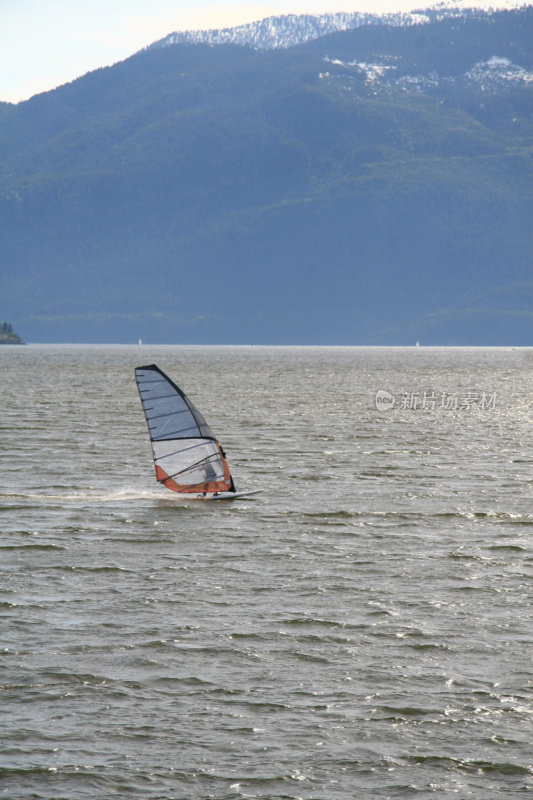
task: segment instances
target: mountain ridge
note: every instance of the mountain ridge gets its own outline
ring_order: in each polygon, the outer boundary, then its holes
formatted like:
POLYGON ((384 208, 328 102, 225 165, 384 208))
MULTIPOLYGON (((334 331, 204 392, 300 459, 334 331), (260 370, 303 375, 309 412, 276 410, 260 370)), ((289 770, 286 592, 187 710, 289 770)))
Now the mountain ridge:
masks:
POLYGON ((174 32, 148 46, 147 49, 187 43, 216 45, 225 44, 236 44, 240 46, 249 46, 261 49, 274 49, 294 47, 336 32, 353 29, 360 26, 381 24, 394 26, 420 24, 428 18, 421 13, 403 13, 379 15, 370 13, 352 12, 338 12, 319 14, 292 14, 271 16, 257 21, 230 28, 174 32))
POLYGON ((374 13, 370 12, 331 12, 312 14, 291 14, 275 15, 228 28, 176 31, 149 45, 145 49, 164 47, 183 43, 216 45, 225 44, 234 44, 262 49, 273 49, 293 47, 315 40, 336 32, 351 30, 359 27, 383 25, 387 27, 403 27, 440 21, 449 18, 469 18, 492 14, 499 10, 508 10, 512 8, 520 8, 526 5, 520 0, 510 0, 487 8, 485 4, 478 5, 471 3, 462 6, 455 2, 441 2, 428 7, 406 11, 374 13))
POLYGON ((533 9, 404 27, 368 26, 335 33, 293 48, 261 50, 235 45, 184 44, 148 50, 18 106, 4 109, 0 138, 0 242, 4 256, 0 284, 0 311, 28 341, 177 341, 193 343, 402 344, 418 339, 427 344, 530 343, 533 329, 526 299, 533 295, 530 272, 533 165, 533 87, 528 77, 533 67, 533 9), (496 57, 505 72, 511 64, 523 70, 523 77, 488 83, 463 78, 476 66, 496 57), (439 79, 413 82, 405 78, 435 74, 439 79), (367 65, 396 67, 371 75, 367 65))

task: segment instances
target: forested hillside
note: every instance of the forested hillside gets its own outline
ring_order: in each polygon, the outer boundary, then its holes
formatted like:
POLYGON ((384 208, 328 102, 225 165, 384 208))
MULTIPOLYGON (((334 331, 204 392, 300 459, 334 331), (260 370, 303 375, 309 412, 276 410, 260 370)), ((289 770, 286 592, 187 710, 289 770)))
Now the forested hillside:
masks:
POLYGON ((533 8, 404 27, 376 25, 333 34, 298 47, 265 51, 232 45, 179 44, 146 50, 123 62, 18 105, 0 104, 0 316, 10 320, 26 341, 119 341, 360 344, 372 343, 525 344, 533 343, 533 8))

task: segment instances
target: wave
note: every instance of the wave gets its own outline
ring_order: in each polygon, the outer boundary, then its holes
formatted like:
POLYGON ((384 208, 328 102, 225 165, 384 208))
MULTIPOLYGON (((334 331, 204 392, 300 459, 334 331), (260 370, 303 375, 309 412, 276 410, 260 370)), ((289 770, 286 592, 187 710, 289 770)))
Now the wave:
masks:
POLYGON ((394 520, 398 522, 405 522, 453 520, 484 520, 496 522, 504 522, 510 524, 533 525, 533 514, 525 513, 516 513, 492 510, 484 511, 477 511, 469 509, 458 509, 439 511, 414 511, 394 510, 380 511, 361 509, 363 510, 342 510, 318 512, 304 512, 296 511, 288 512, 292 515, 312 519, 328 521, 328 520, 359 519, 394 520))
POLYGON ((418 755, 406 757, 406 761, 413 764, 435 768, 444 767, 451 767, 466 772, 473 773, 478 775, 489 774, 499 774, 505 776, 531 776, 533 773, 533 767, 508 761, 498 762, 464 758, 464 759, 445 756, 429 755, 418 755))

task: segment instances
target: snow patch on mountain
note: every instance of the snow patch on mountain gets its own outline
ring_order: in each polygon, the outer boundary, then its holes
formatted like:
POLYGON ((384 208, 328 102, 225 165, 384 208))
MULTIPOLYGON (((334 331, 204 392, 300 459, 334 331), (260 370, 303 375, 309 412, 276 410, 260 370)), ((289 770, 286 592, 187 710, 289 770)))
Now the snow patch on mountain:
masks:
MULTIPOLYGON (((381 61, 377 62, 365 62, 356 60, 348 62, 344 62, 339 59, 326 56, 323 60, 335 67, 343 67, 349 70, 355 71, 365 76, 366 83, 371 84, 383 81, 386 77, 389 71, 397 69, 397 65, 391 62, 397 59, 391 56, 383 56, 381 61)), ((329 73, 321 73, 320 77, 329 76, 329 73)))
POLYGON ((486 61, 477 63, 466 75, 467 79, 472 83, 476 84, 480 87, 482 91, 493 91, 503 86, 516 85, 521 85, 533 83, 533 71, 514 64, 507 58, 497 56, 493 56, 486 61))
POLYGON ((405 75, 396 77, 394 73, 398 68, 398 57, 383 55, 372 62, 352 61, 344 61, 326 56, 322 61, 331 66, 332 70, 318 74, 320 79, 326 78, 339 82, 347 89, 351 89, 350 78, 362 77, 367 85, 377 92, 398 88, 408 91, 427 92, 453 84, 467 86, 475 86, 483 92, 490 93, 514 86, 522 86, 533 83, 533 70, 513 63, 506 57, 494 55, 486 61, 477 62, 470 70, 459 76, 441 75, 434 71, 427 74, 405 75))
POLYGON ((521 66, 514 64, 507 58, 494 55, 490 59, 477 63, 463 75, 455 77, 451 76, 442 76, 434 72, 424 75, 411 75, 403 76, 396 81, 396 85, 415 91, 429 91, 453 83, 469 86, 475 86, 483 92, 490 93, 514 86, 522 86, 533 82, 533 71, 521 66))

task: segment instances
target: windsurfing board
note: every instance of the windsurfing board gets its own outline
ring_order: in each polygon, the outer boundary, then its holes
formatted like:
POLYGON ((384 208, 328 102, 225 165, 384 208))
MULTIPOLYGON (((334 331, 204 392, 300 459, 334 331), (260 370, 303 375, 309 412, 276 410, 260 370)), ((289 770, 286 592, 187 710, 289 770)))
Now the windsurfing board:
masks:
POLYGON ((225 500, 233 500, 238 498, 247 497, 260 493, 261 489, 237 492, 221 492, 214 494, 200 494, 178 493, 180 498, 190 500, 216 501, 225 500))

